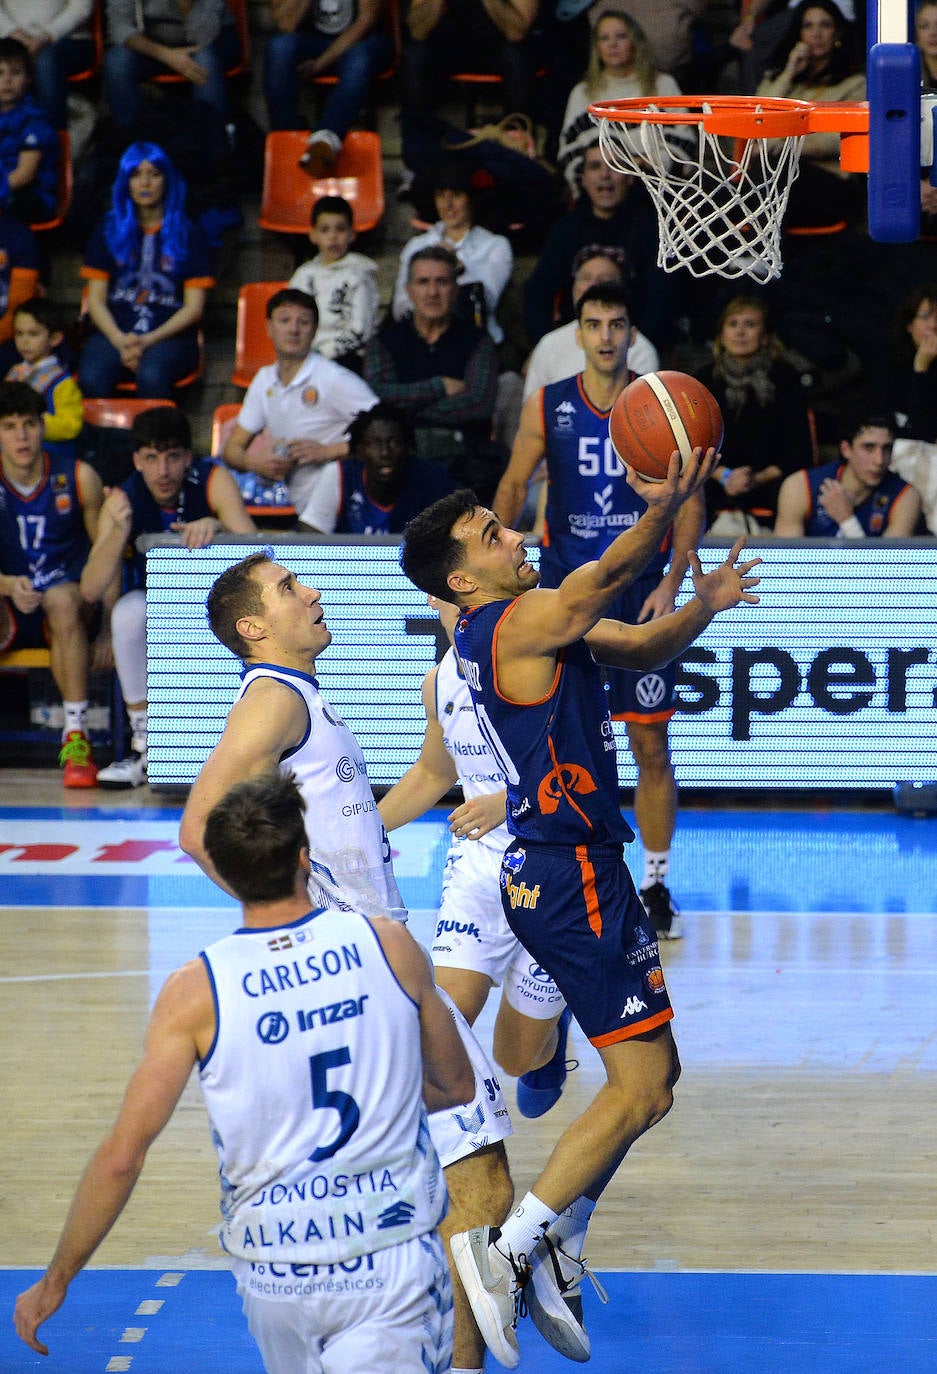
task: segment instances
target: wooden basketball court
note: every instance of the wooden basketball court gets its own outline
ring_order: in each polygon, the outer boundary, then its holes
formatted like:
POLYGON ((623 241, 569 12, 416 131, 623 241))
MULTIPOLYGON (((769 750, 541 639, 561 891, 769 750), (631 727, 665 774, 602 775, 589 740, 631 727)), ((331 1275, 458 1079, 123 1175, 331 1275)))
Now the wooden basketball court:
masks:
MULTIPOLYGON (((891 811, 696 811, 690 803, 681 813, 672 884, 686 916, 687 938, 663 948, 683 1069, 672 1115, 636 1145, 595 1215, 586 1255, 612 1284, 612 1303, 603 1309, 587 1287, 585 1301, 596 1349, 592 1368, 727 1371, 934 1370, 937 1358, 930 1315, 937 1292, 935 1085, 937 1058, 933 1010, 937 978, 937 822, 898 817, 891 811)), ((148 1271, 146 1290, 161 1276, 225 1268, 216 1240, 216 1162, 195 1082, 151 1156, 130 1206, 97 1255, 79 1302, 68 1304, 46 1330, 53 1357, 44 1363, 17 1343, 9 1321, 11 1298, 50 1257, 76 1177, 111 1119, 139 1050, 149 1008, 165 973, 237 923, 234 907, 174 845, 181 799, 149 793, 64 793, 55 772, 0 772, 0 980, 7 1017, 6 1120, 0 1143, 3 1212, 0 1258, 7 1319, 0 1327, 0 1369, 260 1370, 246 1331, 226 1336, 240 1353, 219 1365, 212 1354, 219 1326, 238 1327, 238 1304, 225 1274, 210 1282, 192 1318, 166 1301, 162 1345, 118 1341, 105 1362, 82 1363, 98 1323, 128 1324, 112 1310, 121 1284, 106 1281, 109 1266, 148 1271)), ((557 1108, 537 1122, 517 1118, 509 1152, 517 1192, 527 1189, 557 1134, 588 1101, 600 1082, 597 1056, 573 1027, 569 1054, 580 1061, 557 1108)), ((396 868, 416 934, 428 937, 447 835, 438 817, 401 831, 396 868)), ((566 1367, 525 1323, 521 1369, 544 1372, 566 1367)), ((489 1044, 494 995, 479 1025, 489 1044)))

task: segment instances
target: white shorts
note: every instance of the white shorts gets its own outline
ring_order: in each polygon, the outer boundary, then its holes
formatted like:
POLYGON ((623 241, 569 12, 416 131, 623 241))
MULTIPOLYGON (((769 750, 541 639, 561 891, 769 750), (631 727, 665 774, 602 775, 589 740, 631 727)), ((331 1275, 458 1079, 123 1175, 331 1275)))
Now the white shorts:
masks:
POLYGON ((449 1007, 474 1070, 476 1095, 471 1103, 430 1114, 428 1120, 431 1137, 443 1168, 491 1144, 506 1138, 513 1133, 509 1112, 494 1067, 475 1036, 467 1021, 448 995, 441 988, 439 994, 449 1007))
POLYGON ((453 1311, 451 1283, 443 1244, 435 1231, 338 1265, 252 1263, 236 1259, 233 1268, 249 1329, 259 1348, 267 1374, 347 1374, 351 1371, 394 1370, 396 1374, 447 1374, 452 1361, 453 1311))
POLYGON ((435 966, 468 970, 485 975, 496 985, 503 984, 503 996, 514 1009, 532 1018, 547 1020, 559 1015, 566 1003, 551 977, 522 946, 508 925, 502 909, 500 879, 501 851, 467 839, 451 846, 444 871, 442 894, 435 927, 432 956, 435 966))

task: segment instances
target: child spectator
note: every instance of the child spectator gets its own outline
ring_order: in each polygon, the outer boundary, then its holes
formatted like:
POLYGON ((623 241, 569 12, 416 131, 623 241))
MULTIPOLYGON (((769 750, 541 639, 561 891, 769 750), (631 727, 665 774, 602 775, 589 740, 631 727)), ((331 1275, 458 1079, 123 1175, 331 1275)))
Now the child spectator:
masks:
POLYGON ((57 310, 47 298, 35 296, 15 307, 13 312, 14 342, 21 361, 10 368, 5 380, 26 383, 43 398, 45 404, 44 423, 44 448, 51 454, 75 457, 75 440, 83 427, 84 418, 81 392, 75 379, 56 354, 64 339, 57 310))
POLYGON ((31 94, 31 60, 27 47, 15 38, 0 38, 0 168, 9 188, 8 208, 12 214, 27 222, 50 218, 55 211, 57 188, 58 137, 48 115, 31 94))
POLYGON ((319 197, 313 206, 309 239, 318 250, 315 257, 304 263, 294 273, 288 285, 316 299, 319 315, 319 324, 315 339, 317 351, 326 357, 358 372, 362 371, 364 348, 376 329, 379 305, 377 265, 370 257, 349 250, 355 238, 352 207, 340 195, 319 197))

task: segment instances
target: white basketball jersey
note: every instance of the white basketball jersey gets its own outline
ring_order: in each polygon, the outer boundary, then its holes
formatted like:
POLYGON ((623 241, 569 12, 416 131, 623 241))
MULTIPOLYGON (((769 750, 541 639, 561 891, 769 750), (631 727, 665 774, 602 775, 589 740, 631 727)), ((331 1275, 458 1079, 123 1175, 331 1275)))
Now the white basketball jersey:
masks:
POLYGON ((323 905, 337 904, 329 882, 316 883, 317 873, 330 881, 353 908, 369 915, 383 915, 405 920, 406 914, 393 872, 390 845, 383 827, 367 775, 366 765, 358 742, 333 707, 324 700, 314 677, 298 671, 267 664, 251 666, 244 675, 238 700, 258 678, 274 678, 294 690, 306 703, 309 725, 302 742, 279 761, 281 772, 293 772, 306 804, 306 827, 314 869, 309 888, 314 900, 323 905))
POLYGON ((238 931, 201 952, 213 986, 217 1021, 215 1041, 200 1068, 200 1082, 219 1158, 223 1248, 245 1260, 327 1264, 340 1263, 423 1234, 435 1227, 446 1212, 446 1188, 423 1108, 419 1010, 392 973, 371 924, 355 911, 318 910, 295 922, 275 929, 238 931))
MULTIPOLYGON (((465 799, 494 793, 505 789, 506 780, 478 725, 469 688, 460 670, 455 651, 451 646, 438 665, 435 683, 437 717, 442 730, 445 747, 454 762, 465 799)), ((476 841, 465 841, 466 845, 480 844, 502 853, 511 839, 505 823, 476 841)))

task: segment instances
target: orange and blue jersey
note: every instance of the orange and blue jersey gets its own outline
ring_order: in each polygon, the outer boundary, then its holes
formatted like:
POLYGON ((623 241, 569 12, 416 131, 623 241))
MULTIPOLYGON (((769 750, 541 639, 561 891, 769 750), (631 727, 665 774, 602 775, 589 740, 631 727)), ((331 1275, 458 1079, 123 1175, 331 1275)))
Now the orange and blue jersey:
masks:
MULTIPOLYGON (((885 534, 896 505, 910 490, 909 485, 893 472, 887 472, 881 482, 853 512, 867 537, 878 537, 885 534)), ((819 493, 822 483, 829 479, 840 481, 846 465, 838 460, 819 467, 803 470, 808 493, 808 505, 804 525, 804 535, 816 537, 837 537, 839 529, 837 521, 825 512, 819 501, 819 493)))
POLYGON ((584 1033, 599 1048, 654 1030, 674 1016, 659 959, 658 943, 623 859, 622 843, 635 837, 619 810, 615 741, 599 670, 582 639, 560 651, 551 688, 541 699, 525 703, 508 701, 499 688, 496 656, 499 631, 517 603, 517 598, 464 611, 455 630, 455 642, 480 726, 507 779, 507 826, 513 837, 504 852, 500 874, 502 906, 507 923, 527 951, 552 975, 584 1033))
POLYGON ((90 550, 90 543, 84 522, 82 494, 75 459, 43 453, 43 475, 35 489, 25 496, 0 473, 0 571, 9 576, 27 576, 36 590, 43 591, 58 583, 78 582, 90 550))
POLYGON ((152 495, 141 474, 136 469, 123 484, 123 489, 130 501, 132 514, 131 530, 128 539, 128 561, 124 573, 123 591, 143 588, 145 580, 145 555, 136 549, 136 542, 140 535, 167 533, 177 522, 187 524, 214 515, 209 496, 212 475, 220 466, 209 459, 192 460, 186 473, 175 505, 170 508, 161 506, 152 495))
POLYGON ((565 845, 621 845, 635 837, 619 811, 615 738, 600 672, 586 644, 580 640, 559 652, 554 679, 544 698, 529 702, 512 702, 500 691, 496 662, 498 634, 516 605, 516 599, 491 603, 463 613, 456 628, 455 643, 474 702, 481 730, 507 777, 507 826, 512 835, 535 842, 565 845))

